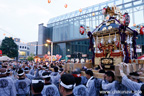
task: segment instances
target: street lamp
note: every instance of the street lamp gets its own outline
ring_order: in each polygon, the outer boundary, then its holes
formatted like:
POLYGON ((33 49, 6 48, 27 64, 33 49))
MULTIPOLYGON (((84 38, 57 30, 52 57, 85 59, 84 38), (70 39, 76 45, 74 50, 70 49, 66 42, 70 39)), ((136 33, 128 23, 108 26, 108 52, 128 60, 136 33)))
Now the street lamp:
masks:
POLYGON ((48 45, 49 44, 45 44, 46 48, 48 45))
POLYGON ((46 40, 46 42, 51 43, 51 62, 52 64, 52 60, 53 50, 53 42, 50 40, 46 40))

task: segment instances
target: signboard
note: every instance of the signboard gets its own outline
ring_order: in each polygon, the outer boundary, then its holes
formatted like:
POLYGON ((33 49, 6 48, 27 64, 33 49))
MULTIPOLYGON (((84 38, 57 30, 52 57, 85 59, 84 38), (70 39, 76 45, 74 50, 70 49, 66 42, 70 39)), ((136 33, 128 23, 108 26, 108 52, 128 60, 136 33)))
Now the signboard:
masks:
POLYGON ((67 62, 68 61, 68 57, 66 55, 65 57, 65 61, 67 62))
POLYGON ((82 57, 87 57, 87 54, 82 54, 82 57))
MULTIPOLYGON (((142 51, 142 47, 140 45, 136 45, 136 51, 137 53, 141 53, 142 51)), ((133 48, 131 48, 131 51, 133 51, 133 48)))
POLYGON ((0 50, 0 56, 2 56, 2 50, 0 50))
POLYGON ((67 57, 71 57, 71 55, 67 55, 67 57))

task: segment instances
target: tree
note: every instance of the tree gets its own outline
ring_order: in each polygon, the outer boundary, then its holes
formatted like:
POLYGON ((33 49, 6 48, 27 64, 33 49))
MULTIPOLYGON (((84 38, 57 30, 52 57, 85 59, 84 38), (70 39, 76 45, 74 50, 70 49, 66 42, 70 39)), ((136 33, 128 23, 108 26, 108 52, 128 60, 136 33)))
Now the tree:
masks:
POLYGON ((12 38, 4 37, 6 38, 2 40, 2 44, 1 45, 0 50, 2 50, 3 54, 6 55, 11 58, 18 57, 18 46, 17 45, 12 38))
POLYGON ((31 55, 27 57, 28 62, 29 61, 33 61, 34 59, 34 55, 33 54, 29 54, 31 55))

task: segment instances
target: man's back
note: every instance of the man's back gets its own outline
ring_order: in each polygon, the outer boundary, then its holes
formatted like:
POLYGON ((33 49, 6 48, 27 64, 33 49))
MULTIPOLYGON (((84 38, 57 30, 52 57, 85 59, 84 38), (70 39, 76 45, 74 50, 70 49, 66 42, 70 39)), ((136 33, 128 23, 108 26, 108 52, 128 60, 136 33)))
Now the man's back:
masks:
POLYGON ((42 95, 45 96, 60 96, 59 93, 58 88, 53 84, 45 84, 43 90, 42 91, 42 95))
POLYGON ((88 93, 88 91, 84 85, 80 85, 76 86, 73 90, 74 96, 89 96, 88 93))
POLYGON ((16 91, 13 80, 8 77, 2 77, 4 78, 0 78, 0 95, 3 96, 16 96, 16 91))
POLYGON ((31 82, 30 79, 26 78, 22 78, 24 79, 19 79, 15 81, 15 83, 17 94, 29 94, 30 92, 30 86, 31 82))

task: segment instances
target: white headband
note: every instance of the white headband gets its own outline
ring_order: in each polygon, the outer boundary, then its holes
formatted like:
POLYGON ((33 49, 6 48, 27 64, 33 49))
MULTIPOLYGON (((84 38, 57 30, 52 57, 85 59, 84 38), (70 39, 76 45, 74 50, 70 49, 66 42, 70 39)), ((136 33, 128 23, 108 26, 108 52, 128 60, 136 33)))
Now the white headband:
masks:
POLYGON ((17 75, 21 76, 24 75, 24 71, 23 73, 17 75))
POLYGON ((24 70, 26 72, 30 70, 24 70))
POLYGON ((8 71, 4 72, 0 72, 0 74, 6 74, 7 72, 8 71))
POLYGON ((64 84, 61 80, 60 85, 67 89, 73 89, 75 87, 75 83, 74 85, 68 85, 64 84))
POLYGON ((135 79, 139 79, 139 77, 137 76, 130 76, 135 79))
POLYGON ((44 81, 42 80, 32 80, 33 85, 35 83, 39 83, 40 81, 44 83, 44 81))
POLYGON ((47 78, 51 76, 49 75, 44 75, 46 76, 42 76, 42 78, 47 78))

